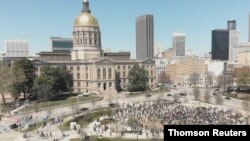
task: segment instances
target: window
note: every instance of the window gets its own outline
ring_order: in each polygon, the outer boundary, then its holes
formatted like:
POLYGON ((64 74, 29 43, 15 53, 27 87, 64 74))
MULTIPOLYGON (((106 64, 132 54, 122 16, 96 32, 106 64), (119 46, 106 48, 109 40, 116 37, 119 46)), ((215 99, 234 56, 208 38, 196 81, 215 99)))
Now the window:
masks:
POLYGON ((150 75, 153 76, 153 72, 152 70, 150 75))
POLYGON ((77 73, 77 79, 80 79, 80 73, 77 73))
POLYGON ((86 71, 88 71, 88 67, 86 67, 86 71))
POLYGON ((106 68, 103 68, 103 79, 106 79, 106 68))
POLYGON ((88 73, 86 73, 86 79, 88 79, 88 73))
POLYGON ((80 82, 77 82, 77 86, 80 87, 80 82))
POLYGON ((73 67, 70 67, 70 71, 73 71, 73 67))
POLYGON ((112 87, 112 82, 109 82, 109 87, 112 87))
POLYGON ((123 77, 126 77, 126 72, 123 72, 123 77))
POLYGON ((123 79, 123 84, 127 83, 126 82, 126 79, 123 79))
POLYGON ((88 82, 86 82, 86 87, 88 87, 88 82))
POLYGON ((80 71, 80 67, 77 67, 77 71, 80 71))
POLYGON ((126 66, 123 66, 123 70, 127 69, 126 68, 126 66))
POLYGON ((120 66, 118 66, 118 70, 120 70, 120 66))
POLYGON ((151 79, 151 83, 153 83, 153 79, 151 79))
POLYGON ((101 79, 101 71, 99 67, 97 70, 97 79, 101 79))
POLYGON ((128 69, 131 69, 131 66, 128 66, 128 69))
POLYGON ((112 77, 112 69, 110 67, 108 70, 109 75, 108 73, 109 77, 110 80, 112 77))
POLYGON ((98 88, 101 88, 101 83, 98 83, 98 88))

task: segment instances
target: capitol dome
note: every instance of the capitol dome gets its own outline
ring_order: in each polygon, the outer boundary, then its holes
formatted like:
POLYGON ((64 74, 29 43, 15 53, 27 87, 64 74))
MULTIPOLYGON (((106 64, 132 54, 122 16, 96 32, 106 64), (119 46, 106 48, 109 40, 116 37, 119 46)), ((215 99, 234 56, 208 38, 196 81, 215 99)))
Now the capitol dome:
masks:
POLYGON ((92 14, 87 12, 82 12, 84 13, 80 13, 82 14, 76 18, 74 25, 77 26, 94 26, 99 27, 98 21, 97 20, 92 14))
POLYGON ((99 27, 98 21, 97 20, 91 13, 91 11, 89 7, 89 3, 88 0, 83 0, 83 8, 80 16, 77 17, 75 21, 74 26, 86 26, 99 27))

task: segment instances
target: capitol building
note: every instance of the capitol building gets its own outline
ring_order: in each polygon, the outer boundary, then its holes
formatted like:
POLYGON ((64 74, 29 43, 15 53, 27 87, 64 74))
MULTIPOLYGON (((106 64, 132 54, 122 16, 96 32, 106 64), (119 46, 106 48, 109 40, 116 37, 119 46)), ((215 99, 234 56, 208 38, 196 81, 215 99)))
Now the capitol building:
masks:
POLYGON ((150 59, 140 60, 133 60, 128 57, 124 57, 124 53, 111 53, 105 56, 102 47, 100 26, 97 19, 93 16, 90 9, 88 0, 83 0, 83 8, 80 15, 76 19, 74 23, 73 30, 73 47, 69 54, 61 53, 47 53, 40 54, 39 58, 33 61, 33 63, 37 69, 37 73, 39 76, 41 67, 48 65, 56 67, 66 66, 72 73, 74 82, 73 87, 73 91, 75 92, 102 94, 116 93, 115 82, 115 73, 119 73, 121 80, 121 85, 122 89, 126 90, 129 82, 128 77, 129 71, 134 65, 138 65, 145 68, 148 72, 149 81, 148 84, 150 88, 154 87, 156 82, 155 77, 155 64, 154 60, 150 59), (65 56, 70 59, 65 59, 64 56, 65 56), (53 59, 56 58, 61 58, 62 59, 53 59))

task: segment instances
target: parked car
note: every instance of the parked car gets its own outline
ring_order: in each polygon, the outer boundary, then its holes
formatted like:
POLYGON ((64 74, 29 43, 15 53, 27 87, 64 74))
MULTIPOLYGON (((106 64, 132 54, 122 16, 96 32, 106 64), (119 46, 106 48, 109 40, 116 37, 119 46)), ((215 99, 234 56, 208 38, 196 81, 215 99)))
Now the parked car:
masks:
POLYGON ((171 94, 167 94, 167 96, 173 96, 171 94))
POLYGON ((224 99, 231 100, 231 98, 229 97, 227 97, 224 99))
POLYGON ((186 94, 184 93, 179 93, 180 96, 186 96, 186 94))
POLYGON ((11 130, 12 129, 18 128, 18 125, 14 123, 15 124, 12 124, 9 126, 11 130))

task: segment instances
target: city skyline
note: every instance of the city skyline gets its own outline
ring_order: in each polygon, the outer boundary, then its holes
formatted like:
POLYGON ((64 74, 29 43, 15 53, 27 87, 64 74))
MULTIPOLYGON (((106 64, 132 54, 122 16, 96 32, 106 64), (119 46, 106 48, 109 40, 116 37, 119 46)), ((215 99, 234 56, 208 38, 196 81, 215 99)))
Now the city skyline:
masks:
MULTIPOLYGON (((235 19, 237 22, 237 27, 241 33, 241 42, 247 42, 248 36, 248 19, 249 9, 247 6, 250 2, 246 0, 241 0, 242 4, 240 9, 234 8, 237 2, 233 1, 229 4, 227 0, 220 0, 218 3, 217 0, 205 1, 191 0, 187 2, 181 1, 157 1, 153 2, 148 0, 143 0, 133 1, 131 0, 118 2, 114 0, 104 1, 91 0, 90 6, 93 11, 93 14, 101 21, 100 24, 103 40, 103 48, 110 48, 115 51, 119 51, 125 49, 124 51, 131 51, 133 58, 135 55, 136 46, 135 29, 135 22, 137 17, 143 14, 153 14, 155 18, 155 44, 160 42, 166 50, 171 47, 172 34, 174 31, 187 33, 187 48, 194 50, 194 54, 202 55, 204 52, 211 51, 211 31, 214 29, 226 28, 227 20, 235 19), (143 7, 137 8, 143 3, 143 7), (224 8, 220 8, 222 4, 224 8)), ((32 55, 40 51, 47 51, 50 47, 49 38, 55 36, 72 38, 72 28, 73 22, 82 6, 79 2, 80 0, 75 1, 57 0, 51 1, 47 0, 34 2, 30 0, 24 3, 21 1, 16 0, 12 1, 0 1, 0 15, 5 22, 1 22, 0 30, 3 33, 0 37, 0 52, 4 51, 4 40, 15 39, 17 38, 29 41, 30 47, 30 51, 32 55)))

